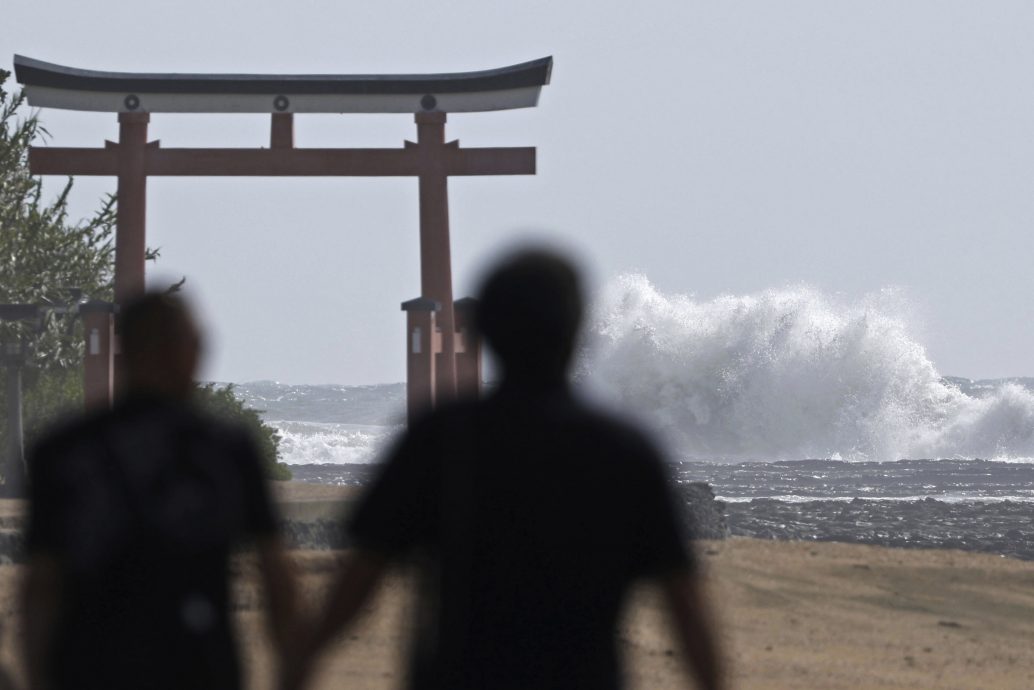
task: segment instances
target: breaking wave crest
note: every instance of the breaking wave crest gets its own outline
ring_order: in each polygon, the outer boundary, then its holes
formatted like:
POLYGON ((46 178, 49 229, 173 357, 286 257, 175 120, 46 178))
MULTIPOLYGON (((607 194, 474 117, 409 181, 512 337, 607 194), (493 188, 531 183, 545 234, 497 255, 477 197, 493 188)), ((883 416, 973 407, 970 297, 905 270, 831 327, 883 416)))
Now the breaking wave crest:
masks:
POLYGON ((389 427, 364 426, 349 424, 270 420, 270 424, 280 433, 280 457, 289 464, 361 464, 375 462, 380 451, 392 436, 395 430, 389 427))
POLYGON ((929 457, 1024 458, 1034 457, 1034 394, 1020 385, 1006 384, 979 397, 971 396, 944 380, 910 330, 906 310, 892 290, 846 305, 808 287, 773 289, 749 296, 723 296, 705 301, 686 296, 661 294, 643 275, 623 275, 608 285, 595 307, 579 375, 588 388, 637 415, 663 435, 679 456, 718 460, 832 458, 851 460, 888 460, 929 457))

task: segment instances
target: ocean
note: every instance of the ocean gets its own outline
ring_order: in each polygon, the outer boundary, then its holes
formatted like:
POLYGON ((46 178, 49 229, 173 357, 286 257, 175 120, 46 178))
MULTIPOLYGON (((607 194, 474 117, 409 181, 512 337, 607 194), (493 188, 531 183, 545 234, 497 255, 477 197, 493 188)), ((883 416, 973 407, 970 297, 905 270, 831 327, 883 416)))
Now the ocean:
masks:
MULTIPOLYGON (((994 457, 989 459, 957 457, 880 460, 831 458, 769 459, 710 459, 672 457, 672 471, 678 481, 707 481, 721 501, 733 503, 764 499, 793 502, 820 500, 849 501, 856 498, 889 501, 911 501, 932 498, 946 502, 988 501, 1034 502, 1034 463, 1028 458, 994 457)), ((281 456, 299 480, 332 484, 363 485, 370 479, 383 448, 402 429, 405 384, 357 386, 331 385, 292 385, 265 381, 237 384, 235 390, 279 432, 281 456)), ((1003 386, 1022 385, 1013 381, 975 381, 947 378, 944 383, 978 397, 998 395, 1003 386)), ((1025 390, 1034 389, 1034 381, 1027 381, 1025 390)))
MULTIPOLYGON (((662 294, 642 275, 626 275, 610 283, 593 305, 575 367, 575 387, 581 396, 632 418, 650 430, 666 454, 676 485, 707 481, 722 504, 729 534, 755 537, 848 541, 907 547, 961 548, 1034 559, 1034 536, 1029 529, 1034 513, 1034 378, 978 380, 941 374, 912 330, 908 310, 891 290, 849 304, 804 286, 707 300, 662 294)), ((295 385, 266 381, 237 384, 237 391, 279 431, 281 455, 299 481, 364 486, 374 475, 379 456, 404 426, 405 385, 295 385)))
MULTIPOLYGON (((770 498, 787 501, 852 498, 1034 501, 1034 378, 975 380, 941 374, 914 333, 907 304, 896 292, 886 291, 849 303, 807 287, 774 289, 748 296, 723 296, 706 300, 660 293, 643 275, 629 274, 611 281, 593 303, 575 368, 576 389, 596 403, 632 417, 652 431, 681 479, 709 481, 724 501, 770 498)), ((378 385, 294 385, 265 381, 238 384, 237 391, 280 431, 282 459, 300 476, 333 482, 358 483, 404 421, 405 387, 402 383, 378 385)))

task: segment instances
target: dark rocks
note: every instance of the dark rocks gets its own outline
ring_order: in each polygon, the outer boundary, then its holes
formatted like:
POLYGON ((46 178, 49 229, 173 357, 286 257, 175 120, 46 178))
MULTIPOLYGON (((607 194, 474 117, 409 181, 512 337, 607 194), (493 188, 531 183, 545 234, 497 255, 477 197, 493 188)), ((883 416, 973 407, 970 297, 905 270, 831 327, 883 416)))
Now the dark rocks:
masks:
POLYGON ((1034 504, 1008 501, 994 502, 944 502, 927 497, 921 500, 897 501, 855 499, 848 502, 825 500, 794 502, 765 499, 726 504, 725 509, 730 534, 765 539, 833 541, 911 548, 936 548, 986 552, 1034 561, 1034 504))
MULTIPOLYGON (((690 482, 677 485, 677 497, 680 499, 683 519, 687 530, 697 539, 725 539, 729 533, 725 513, 725 504, 715 500, 715 496, 710 486, 703 482, 690 482)), ((318 519, 316 520, 287 520, 280 523, 288 545, 292 548, 325 550, 347 548, 349 543, 342 520, 318 519)))
POLYGON ((836 460, 814 460, 770 462, 752 461, 733 464, 699 461, 685 461, 672 463, 672 473, 678 481, 705 481, 713 487, 717 495, 740 501, 765 497, 783 500, 823 500, 836 498, 847 501, 880 498, 915 501, 929 496, 931 501, 947 495, 959 500, 1034 499, 1034 463, 955 459, 935 460, 903 460, 887 462, 847 462, 836 460))
POLYGON ((687 482, 677 484, 677 494, 681 501, 684 524, 687 530, 695 539, 725 539, 729 533, 725 513, 725 504, 715 500, 715 495, 710 485, 704 482, 687 482))

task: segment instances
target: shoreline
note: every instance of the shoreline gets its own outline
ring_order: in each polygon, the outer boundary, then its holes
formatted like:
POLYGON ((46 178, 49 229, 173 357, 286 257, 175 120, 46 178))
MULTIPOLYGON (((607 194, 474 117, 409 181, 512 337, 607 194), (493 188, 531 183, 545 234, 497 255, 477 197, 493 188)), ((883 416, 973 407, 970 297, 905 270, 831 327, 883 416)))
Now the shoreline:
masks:
MULTIPOLYGON (((911 550, 954 550, 995 555, 1034 562, 1034 534, 1029 531, 1034 517, 1034 503, 1007 501, 944 502, 929 498, 913 501, 866 499, 832 499, 788 502, 771 499, 726 502, 715 500, 709 486, 696 482, 675 485, 685 510, 687 528, 696 531, 696 539, 753 538, 760 540, 810 544, 827 543, 857 544, 911 550)), ((342 519, 351 505, 363 493, 363 487, 292 481, 271 483, 271 491, 280 513, 282 530, 289 546, 295 549, 334 550, 348 547, 342 519)), ((25 501, 14 499, 0 499, 0 563, 18 562, 22 559, 25 501)))
MULTIPOLYGON (((1034 519, 1034 503, 1008 501, 989 501, 949 502, 928 498, 920 500, 832 499, 789 502, 770 499, 728 502, 710 499, 699 483, 681 483, 675 487, 686 507, 696 514, 686 519, 688 524, 697 524, 704 538, 741 537, 804 543, 834 542, 911 549, 950 549, 1005 556, 1034 562, 1034 537, 1029 528, 1034 519)), ((334 523, 338 522, 347 504, 361 495, 363 487, 290 481, 274 488, 286 520, 319 522, 334 535, 334 523)), ((333 544, 344 546, 340 535, 333 544)))

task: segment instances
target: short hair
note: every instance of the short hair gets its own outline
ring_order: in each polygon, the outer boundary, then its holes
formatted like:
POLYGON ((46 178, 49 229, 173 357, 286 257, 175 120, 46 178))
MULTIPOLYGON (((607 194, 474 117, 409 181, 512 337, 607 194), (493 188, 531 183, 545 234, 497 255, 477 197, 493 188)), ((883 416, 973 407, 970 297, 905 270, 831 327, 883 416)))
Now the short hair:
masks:
POLYGON ((121 307, 118 317, 119 332, 122 353, 129 358, 134 358, 140 355, 161 350, 170 346, 182 343, 184 338, 195 338, 194 321, 190 309, 182 299, 165 292, 150 292, 121 307))
POLYGON ((570 362, 583 314, 583 301, 580 277, 572 261, 550 250, 533 248, 519 251, 505 258, 489 272, 482 286, 476 313, 476 325, 488 344, 498 355, 507 369, 533 370, 537 368, 547 375, 562 374, 570 362))

